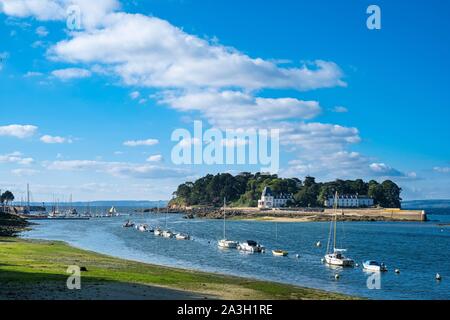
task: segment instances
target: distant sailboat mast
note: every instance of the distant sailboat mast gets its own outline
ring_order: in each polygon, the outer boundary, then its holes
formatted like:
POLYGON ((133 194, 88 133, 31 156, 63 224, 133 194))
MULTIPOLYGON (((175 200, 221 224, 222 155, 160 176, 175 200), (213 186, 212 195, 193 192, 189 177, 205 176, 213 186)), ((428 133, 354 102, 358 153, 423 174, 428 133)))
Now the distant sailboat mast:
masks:
POLYGON ((223 223, 223 239, 226 239, 226 198, 224 197, 223 214, 224 214, 223 223))
POLYGON ((333 206, 333 212, 334 214, 332 220, 330 224, 329 236, 327 246, 327 254, 332 252, 331 251, 331 246, 333 250, 333 253, 336 248, 336 237, 337 217, 337 209, 338 197, 338 193, 336 190, 335 194, 333 206))

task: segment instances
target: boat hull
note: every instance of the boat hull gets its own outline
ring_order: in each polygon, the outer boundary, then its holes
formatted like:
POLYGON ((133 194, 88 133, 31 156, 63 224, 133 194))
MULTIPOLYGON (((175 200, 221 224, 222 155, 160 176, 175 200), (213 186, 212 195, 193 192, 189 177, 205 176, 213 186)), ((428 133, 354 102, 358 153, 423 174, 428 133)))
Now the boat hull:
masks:
POLYGON ((272 254, 275 256, 287 256, 288 254, 288 252, 283 250, 272 250, 272 254))
POLYGON ((354 261, 352 259, 346 258, 338 258, 332 255, 325 255, 325 262, 330 265, 339 266, 347 266, 349 267, 354 265, 354 261))
POLYGON ((365 271, 374 272, 383 272, 387 271, 387 270, 386 266, 382 265, 372 265, 365 263, 363 263, 363 268, 365 271))
POLYGON ((228 240, 219 240, 218 245, 219 248, 230 249, 236 249, 238 247, 238 243, 234 241, 228 240))

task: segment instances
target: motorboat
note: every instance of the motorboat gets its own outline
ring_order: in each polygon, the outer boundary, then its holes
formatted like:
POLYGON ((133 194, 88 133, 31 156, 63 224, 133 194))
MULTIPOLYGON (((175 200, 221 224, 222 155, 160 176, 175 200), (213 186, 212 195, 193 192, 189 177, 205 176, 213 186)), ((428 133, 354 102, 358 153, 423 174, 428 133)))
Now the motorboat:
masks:
POLYGON ((135 224, 129 220, 122 225, 124 228, 128 228, 136 226, 135 225, 135 224))
POLYGON ((174 233, 169 230, 166 230, 162 231, 162 236, 165 238, 172 238, 174 237, 174 233))
POLYGON ((288 255, 288 251, 282 250, 272 250, 272 254, 275 256, 286 256, 288 255))
POLYGON ((343 253, 346 252, 346 249, 340 249, 334 248, 333 252, 326 254, 324 258, 325 258, 325 262, 330 265, 339 266, 354 266, 354 260, 353 260, 349 258, 345 257, 343 253))
POLYGON ((368 260, 364 262, 363 261, 363 266, 364 270, 376 272, 382 272, 387 271, 387 268, 385 264, 384 263, 380 263, 376 261, 372 260, 368 260))
POLYGON ((157 236, 162 236, 163 230, 158 227, 159 228, 155 228, 154 231, 154 235, 157 236))
POLYGON ((175 236, 176 239, 179 240, 190 240, 190 236, 187 234, 181 233, 177 233, 175 236))
POLYGON ((138 231, 143 232, 148 232, 149 230, 149 226, 146 224, 142 224, 138 226, 138 231))
POLYGON ((247 241, 239 243, 237 247, 238 250, 250 252, 262 252, 264 249, 264 247, 256 242, 256 241, 251 240, 247 240, 247 241))
POLYGON ((235 249, 237 248, 239 243, 236 241, 226 239, 222 239, 218 241, 218 247, 220 248, 231 249, 235 249))

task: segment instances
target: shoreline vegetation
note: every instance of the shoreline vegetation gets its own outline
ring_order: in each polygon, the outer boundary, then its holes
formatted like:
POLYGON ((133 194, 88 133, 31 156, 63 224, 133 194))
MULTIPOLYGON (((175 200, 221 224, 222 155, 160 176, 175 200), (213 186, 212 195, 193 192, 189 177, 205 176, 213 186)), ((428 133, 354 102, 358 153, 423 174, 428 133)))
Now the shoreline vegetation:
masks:
POLYGON ((327 182, 316 182, 315 177, 307 176, 303 181, 297 178, 281 178, 274 174, 243 172, 234 176, 228 173, 210 174, 200 178, 193 182, 186 182, 180 185, 174 193, 174 197, 169 203, 170 207, 210 206, 217 207, 222 206, 224 197, 226 198, 228 207, 240 208, 245 207, 257 207, 258 202, 265 187, 270 187, 274 195, 288 195, 292 196, 286 203, 286 208, 324 208, 325 202, 337 192, 341 195, 366 196, 372 198, 376 207, 389 208, 401 208, 401 188, 391 180, 386 180, 381 183, 374 180, 366 182, 361 179, 351 180, 338 180, 327 182))
POLYGON ((273 282, 250 279, 218 274, 153 265, 116 258, 76 248, 59 241, 27 240, 9 237, 0 237, 0 300, 9 299, 79 299, 83 300, 148 299, 190 299, 242 299, 246 300, 259 299, 320 299, 345 300, 359 298, 346 295, 273 282), (77 265, 82 268, 81 277, 81 290, 68 290, 65 284, 69 275, 66 271, 69 265, 77 265))

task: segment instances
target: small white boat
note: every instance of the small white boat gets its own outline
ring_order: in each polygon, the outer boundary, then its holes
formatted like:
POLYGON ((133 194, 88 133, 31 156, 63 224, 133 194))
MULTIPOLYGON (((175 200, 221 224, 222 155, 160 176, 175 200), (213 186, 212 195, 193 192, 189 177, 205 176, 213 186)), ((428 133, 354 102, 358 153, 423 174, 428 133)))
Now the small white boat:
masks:
POLYGON ((272 250, 272 254, 275 256, 286 256, 288 255, 288 251, 282 250, 272 250))
POLYGON ((149 229, 148 225, 144 224, 142 224, 138 226, 138 231, 143 232, 148 232, 149 230, 149 229))
POLYGON ((339 249, 335 248, 333 252, 325 255, 325 262, 330 265, 339 266, 353 266, 355 261, 351 259, 344 256, 343 253, 347 250, 345 249, 339 249))
POLYGON ((188 234, 178 233, 175 235, 175 238, 178 240, 190 240, 190 236, 188 234))
POLYGON ((387 271, 387 268, 385 264, 384 263, 380 263, 376 261, 372 260, 368 260, 368 261, 363 262, 363 268, 368 271, 378 272, 382 272, 387 271))
POLYGON ((244 242, 238 244, 237 249, 242 251, 253 252, 262 252, 264 249, 264 247, 256 242, 257 241, 250 240, 248 240, 244 242))
POLYGON ((218 241, 218 246, 219 248, 232 249, 236 249, 238 246, 238 242, 236 241, 224 239, 222 239, 218 241))
POLYGON ((165 230, 162 232, 162 236, 165 238, 172 238, 174 237, 174 233, 168 230, 165 230))
POLYGON ((154 231, 154 235, 157 236, 162 236, 163 231, 159 228, 156 228, 154 231))

